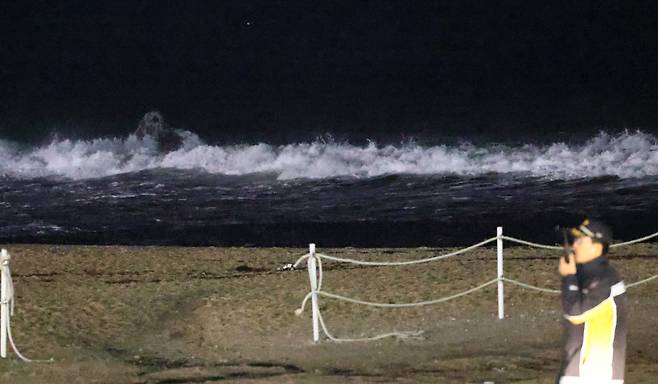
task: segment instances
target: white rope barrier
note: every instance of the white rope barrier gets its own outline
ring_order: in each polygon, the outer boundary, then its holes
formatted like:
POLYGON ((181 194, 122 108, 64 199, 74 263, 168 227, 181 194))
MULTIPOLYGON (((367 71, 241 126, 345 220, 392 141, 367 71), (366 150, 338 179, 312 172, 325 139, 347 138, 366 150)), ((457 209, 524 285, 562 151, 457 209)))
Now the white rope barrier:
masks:
MULTIPOLYGON (((424 306, 436 304, 444 302, 461 297, 485 288, 493 284, 498 282, 498 279, 493 279, 481 285, 459 293, 433 300, 410 303, 382 303, 359 300, 323 291, 315 291, 316 294, 322 296, 356 304, 364 305, 373 307, 394 308, 403 308, 424 306)), ((328 330, 321 313, 318 308, 317 313, 318 321, 324 333, 330 341, 339 342, 351 342, 374 341, 390 337, 407 338, 419 337, 425 332, 421 330, 415 331, 396 331, 363 338, 338 338, 332 335, 328 330)), ((314 292, 309 292, 304 298, 300 307, 294 312, 298 317, 303 313, 308 299, 312 297, 314 292)))
POLYGON ((557 250, 561 250, 564 248, 561 246, 554 246, 541 244, 527 241, 508 236, 502 236, 502 239, 533 247, 547 249, 557 250))
POLYGON ((562 292, 559 290, 544 288, 521 282, 520 281, 507 278, 503 277, 502 280, 509 283, 525 288, 538 291, 540 292, 551 293, 551 294, 556 293, 558 294, 562 292))
MULTIPOLYGON (((520 281, 507 278, 502 278, 502 280, 510 283, 516 285, 526 288, 542 292, 559 294, 562 291, 554 289, 544 288, 521 282, 520 281)), ((630 288, 647 283, 653 280, 658 279, 658 274, 657 274, 644 279, 633 283, 625 284, 626 288, 630 288)))
POLYGON ((482 246, 497 240, 496 236, 478 243, 451 253, 446 254, 423 259, 402 261, 387 262, 381 261, 365 261, 353 259, 343 258, 317 253, 316 256, 338 262, 350 263, 359 265, 378 266, 394 266, 411 265, 431 262, 455 256, 464 253, 482 246))
POLYGON ((322 261, 320 257, 317 257, 318 277, 318 290, 322 290, 323 276, 323 270, 322 261))
POLYGON ((651 234, 641 238, 620 243, 612 244, 609 246, 612 248, 624 246, 640 242, 645 241, 652 238, 658 237, 658 232, 651 234))
POLYGON ((0 303, 1 307, 0 312, 0 357, 7 358, 7 339, 14 352, 22 361, 27 362, 47 363, 54 361, 52 358, 48 360, 35 360, 27 358, 19 351, 14 342, 11 330, 11 318, 14 314, 15 296, 13 281, 9 265, 10 255, 4 248, 0 252, 0 303))
MULTIPOLYGON (((311 290, 304 298, 300 307, 294 313, 299 316, 302 314, 309 299, 313 300, 313 338, 315 342, 319 342, 319 330, 320 326, 328 339, 335 342, 370 341, 391 337, 409 338, 421 335, 422 331, 393 332, 362 338, 337 338, 329 332, 319 309, 319 296, 360 305, 384 308, 403 308, 416 307, 437 304, 461 297, 485 288, 496 283, 498 284, 498 319, 504 319, 504 306, 503 281, 524 288, 544 293, 559 294, 560 290, 541 287, 504 277, 503 272, 503 240, 509 241, 533 247, 554 250, 562 250, 563 246, 554 246, 536 243, 508 236, 502 235, 502 227, 498 227, 496 236, 462 249, 446 254, 417 260, 395 261, 366 261, 332 256, 315 252, 315 243, 309 246, 309 253, 301 256, 295 263, 284 266, 281 270, 295 269, 306 259, 311 285, 311 290), (432 300, 409 303, 383 303, 351 298, 322 290, 323 276, 322 259, 368 266, 397 266, 421 264, 456 256, 485 245, 494 241, 497 241, 497 277, 478 286, 462 292, 432 300)), ((619 247, 645 241, 658 236, 658 232, 634 240, 613 244, 609 247, 619 247)), ((658 279, 658 274, 639 281, 625 285, 628 289, 658 279)))
POLYGON ((653 280, 658 278, 658 274, 655 275, 642 280, 632 283, 626 285, 627 288, 635 287, 636 286, 647 283, 653 280))
POLYGON ((335 299, 341 301, 349 302, 351 303, 374 307, 389 308, 403 308, 425 306, 441 303, 461 297, 480 290, 495 283, 497 283, 498 279, 492 279, 492 280, 470 289, 456 294, 432 300, 409 303, 389 303, 373 302, 350 298, 340 295, 323 291, 319 291, 318 294, 322 296, 335 299))
MULTIPOLYGON (((375 261, 365 261, 347 258, 342 258, 319 253, 315 253, 319 257, 338 262, 350 263, 359 265, 374 266, 389 266, 410 265, 431 262, 455 256, 464 253, 482 246, 494 241, 498 240, 498 237, 493 237, 478 243, 451 253, 423 259, 393 262, 375 261)), ((554 250, 563 250, 562 246, 549 245, 532 242, 504 235, 500 237, 505 240, 533 247, 554 250)), ((609 248, 621 247, 645 241, 658 236, 658 232, 636 239, 620 243, 611 244, 609 248)), ((287 264, 283 269, 297 269, 301 263, 311 255, 308 253, 301 256, 294 264, 287 264)))
MULTIPOLYGON (((536 243, 512 237, 507 236, 503 236, 503 239, 514 242, 534 247, 546 249, 551 249, 560 250, 564 248, 561 246, 554 246, 536 243)), ((658 232, 636 239, 624 242, 612 244, 611 243, 610 248, 613 248, 625 246, 645 241, 654 238, 658 237, 658 232)))
POLYGON ((298 268, 299 264, 300 264, 311 255, 308 253, 300 257, 299 258, 296 262, 291 265, 292 268, 294 269, 298 268))
MULTIPOLYGON (((433 300, 410 303, 385 303, 373 302, 350 298, 340 295, 324 291, 318 290, 317 293, 322 296, 352 303, 375 307, 394 308, 400 308, 430 305, 448 301, 474 292, 484 288, 498 281, 500 279, 493 279, 489 281, 471 289, 449 296, 433 300)), ((509 278, 504 277, 500 280, 525 288, 547 293, 561 293, 561 290, 540 287, 509 278)), ((626 287, 629 288, 644 284, 658 278, 658 274, 633 283, 626 284, 626 287)), ((296 315, 301 315, 305 309, 306 303, 311 296, 313 292, 309 292, 304 298, 300 307, 295 312, 296 315)))
MULTIPOLYGON (((405 308, 431 305, 440 303, 455 299, 483 289, 499 281, 499 279, 493 279, 489 281, 471 289, 452 295, 433 300, 410 303, 388 303, 374 302, 355 299, 332 293, 323 291, 315 291, 318 295, 350 303, 374 307, 387 308, 405 308)), ((415 331, 396 331, 363 338, 338 338, 332 335, 328 330, 321 313, 318 308, 317 315, 319 323, 324 333, 329 340, 336 342, 353 342, 374 341, 390 337, 407 338, 419 337, 425 332, 421 330, 415 331)), ((544 288, 503 277, 500 280, 528 289, 551 294, 561 294, 560 290, 544 288)), ((313 292, 309 292, 304 298, 300 307, 294 312, 297 316, 301 315, 305 309, 308 299, 312 297, 313 292)), ((658 274, 625 286, 629 288, 643 284, 658 278, 658 274)))
POLYGON ((336 342, 355 342, 374 341, 390 337, 395 337, 403 339, 414 338, 419 338, 424 332, 423 330, 415 331, 396 331, 382 334, 370 337, 356 338, 338 338, 332 335, 328 330, 321 313, 319 313, 319 321, 323 331, 329 340, 336 342))
MULTIPOLYGON (((323 291, 317 291, 318 295, 334 299, 351 303, 374 307, 387 308, 403 308, 424 306, 436 304, 455 299, 483 289, 497 282, 499 279, 493 279, 478 286, 459 293, 432 300, 409 303, 387 303, 367 301, 358 299, 355 299, 329 292, 323 291)), ((306 302, 313 292, 310 292, 304 299, 300 308, 295 313, 299 315, 304 311, 306 302)))

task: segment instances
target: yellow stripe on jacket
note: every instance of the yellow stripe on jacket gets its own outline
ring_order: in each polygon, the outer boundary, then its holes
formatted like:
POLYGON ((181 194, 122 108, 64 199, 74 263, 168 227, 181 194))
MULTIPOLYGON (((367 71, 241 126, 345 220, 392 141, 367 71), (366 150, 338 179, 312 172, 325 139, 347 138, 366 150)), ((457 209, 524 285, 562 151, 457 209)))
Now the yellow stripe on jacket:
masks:
POLYGON ((612 373, 613 345, 615 336, 617 317, 617 309, 613 295, 595 307, 578 316, 565 316, 569 321, 576 325, 585 323, 584 328, 583 342, 580 353, 580 373, 581 377, 593 377, 610 378, 612 373))

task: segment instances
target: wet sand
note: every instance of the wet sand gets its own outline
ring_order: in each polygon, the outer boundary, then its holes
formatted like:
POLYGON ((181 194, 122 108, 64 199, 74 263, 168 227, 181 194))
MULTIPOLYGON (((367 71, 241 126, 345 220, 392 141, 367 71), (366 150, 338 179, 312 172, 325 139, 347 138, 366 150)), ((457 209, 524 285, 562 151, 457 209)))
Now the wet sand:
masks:
MULTIPOLYGON (((321 309, 330 330, 337 337, 362 337, 398 330, 425 330, 421 338, 384 340, 358 343, 311 342, 310 309, 298 317, 293 313, 309 289, 307 270, 278 272, 277 268, 305 253, 305 249, 263 248, 91 247, 83 246, 9 245, 17 297, 16 315, 11 319, 14 337, 23 354, 33 358, 56 358, 52 364, 25 364, 13 356, 0 362, 0 383, 203 383, 226 382, 265 383, 472 383, 552 383, 559 365, 562 328, 558 296, 506 285, 506 319, 497 320, 496 285, 456 300, 419 308, 395 309, 368 308, 321 297, 321 309)), ((471 288, 496 277, 495 249, 483 248, 460 256, 423 265, 399 267, 361 267, 325 262, 324 290, 365 300, 391 302, 410 302, 437 298, 471 288)), ((627 383, 655 383, 658 376, 658 280, 629 289, 630 317, 627 365, 627 383)), ((555 252, 510 246, 505 252, 506 277, 550 288, 558 288, 555 252)), ((658 244, 643 244, 614 250, 610 258, 628 283, 658 273, 658 244)), ((317 249, 321 253, 367 260, 423 258, 449 251, 436 248, 390 249, 317 249)))

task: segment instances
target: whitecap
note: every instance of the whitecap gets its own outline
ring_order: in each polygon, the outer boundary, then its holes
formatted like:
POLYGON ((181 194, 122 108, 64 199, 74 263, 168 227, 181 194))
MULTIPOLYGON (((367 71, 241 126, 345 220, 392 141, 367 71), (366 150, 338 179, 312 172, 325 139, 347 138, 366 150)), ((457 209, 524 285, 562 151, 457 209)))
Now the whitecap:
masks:
POLYGON ((184 138, 183 145, 178 150, 165 154, 158 152, 156 142, 148 137, 140 139, 132 135, 126 138, 106 138, 91 140, 56 139, 47 145, 33 148, 21 148, 14 143, 0 140, 0 174, 21 178, 59 176, 77 180, 102 177, 159 168, 171 168, 183 170, 196 169, 215 174, 240 175, 259 173, 274 173, 279 180, 302 178, 317 179, 335 177, 372 177, 390 174, 433 175, 437 174, 474 175, 489 173, 517 173, 553 179, 569 179, 612 175, 622 178, 637 178, 658 175, 658 141, 655 136, 640 131, 626 132, 615 135, 602 132, 579 145, 558 142, 546 145, 528 144, 514 146, 500 145, 477 145, 470 144, 425 146, 410 142, 397 145, 378 145, 374 141, 362 146, 325 140, 274 146, 269 144, 208 145, 192 132, 181 132, 184 138))

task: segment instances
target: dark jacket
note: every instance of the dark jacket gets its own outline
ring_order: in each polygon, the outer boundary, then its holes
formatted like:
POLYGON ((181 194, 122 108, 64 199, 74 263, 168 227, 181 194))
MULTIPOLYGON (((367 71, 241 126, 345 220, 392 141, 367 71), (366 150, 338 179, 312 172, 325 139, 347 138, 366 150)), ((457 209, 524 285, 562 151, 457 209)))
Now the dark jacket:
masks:
POLYGON ((577 265, 577 274, 563 277, 561 299, 564 312, 566 333, 563 362, 559 377, 559 383, 563 384, 580 383, 612 384, 623 383, 624 373, 626 341, 626 299, 625 288, 616 271, 605 257, 599 257, 589 262, 577 265))

